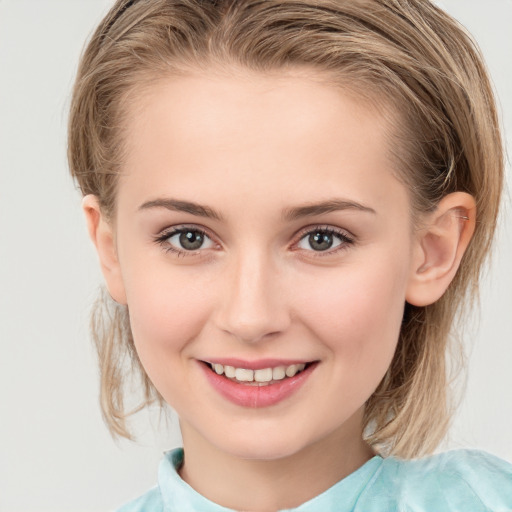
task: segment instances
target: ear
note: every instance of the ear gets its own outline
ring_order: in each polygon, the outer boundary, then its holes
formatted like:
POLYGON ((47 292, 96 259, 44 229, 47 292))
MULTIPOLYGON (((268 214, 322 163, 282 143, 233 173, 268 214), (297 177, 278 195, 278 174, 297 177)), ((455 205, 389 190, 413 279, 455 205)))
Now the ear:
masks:
POLYGON ((434 212, 427 215, 424 221, 424 227, 418 232, 406 297, 407 302, 416 306, 425 306, 433 303, 439 299, 444 293, 453 279, 459 267, 463 255, 468 246, 475 229, 476 209, 475 201, 471 195, 463 192, 455 192, 444 197, 434 212))
POLYGON ((91 194, 84 197, 82 202, 82 206, 85 216, 89 235, 96 248, 99 257, 101 269, 110 295, 117 303, 125 305, 127 304, 125 291, 115 243, 114 232, 112 224, 105 219, 101 211, 97 196, 91 194))

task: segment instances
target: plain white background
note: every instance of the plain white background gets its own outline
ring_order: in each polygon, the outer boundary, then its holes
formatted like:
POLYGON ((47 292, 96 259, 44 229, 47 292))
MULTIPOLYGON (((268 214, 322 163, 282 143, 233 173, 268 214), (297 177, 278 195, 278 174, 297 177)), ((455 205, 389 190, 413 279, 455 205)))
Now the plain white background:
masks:
MULTIPOLYGON (((162 428, 151 427, 146 414, 138 422, 139 444, 113 442, 101 420, 97 400, 98 384, 94 353, 88 338, 88 313, 100 282, 95 255, 87 238, 80 208, 80 198, 66 171, 66 120, 71 86, 81 48, 94 27, 113 2, 106 0, 0 0, 0 445, 0 512, 98 512, 112 509, 154 485, 161 452, 180 444, 176 418, 162 428)), ((495 259, 484 281, 480 322, 469 325, 464 339, 471 353, 467 392, 445 447, 477 447, 512 461, 512 324, 512 220, 510 194, 507 190, 495 259)), ((512 39, 510 35, 512 0, 446 0, 439 3, 470 29, 484 52, 497 89, 509 153, 512 128, 512 39)))

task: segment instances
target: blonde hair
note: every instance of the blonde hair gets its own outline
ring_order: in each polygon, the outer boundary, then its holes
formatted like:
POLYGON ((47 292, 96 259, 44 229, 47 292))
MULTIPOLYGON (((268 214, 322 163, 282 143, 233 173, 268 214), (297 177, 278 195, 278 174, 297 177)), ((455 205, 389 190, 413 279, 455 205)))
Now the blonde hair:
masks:
MULTIPOLYGON (((477 293, 479 275, 493 240, 503 179, 503 156, 496 110, 491 86, 479 51, 459 23, 427 0, 118 0, 94 33, 82 57, 74 89, 69 122, 69 159, 71 172, 84 194, 96 194, 104 215, 114 216, 117 178, 123 163, 123 128, 130 95, 160 78, 217 64, 265 72, 304 66, 330 76, 341 86, 389 106, 392 121, 391 148, 398 167, 397 172, 410 191, 414 214, 433 210, 444 195, 458 190, 470 193, 477 203, 477 228, 457 274, 444 296, 432 305, 420 308, 406 304, 398 345, 392 364, 365 407, 365 437, 381 453, 409 457, 431 452, 445 435, 450 415, 446 355, 455 318, 477 293)), ((134 348, 127 309, 102 298, 93 314, 93 336, 98 352, 101 370, 101 402, 103 415, 112 433, 128 437, 123 391, 129 374, 135 373, 141 376, 143 397, 140 407, 161 398, 143 370, 134 348)))

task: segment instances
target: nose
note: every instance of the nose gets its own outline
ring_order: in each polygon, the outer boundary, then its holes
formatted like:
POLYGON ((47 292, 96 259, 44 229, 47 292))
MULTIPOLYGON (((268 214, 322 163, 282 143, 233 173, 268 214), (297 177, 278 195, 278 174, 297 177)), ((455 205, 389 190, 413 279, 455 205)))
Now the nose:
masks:
POLYGON ((217 315, 217 327, 239 340, 246 343, 253 343, 272 338, 286 330, 290 322, 290 317, 285 297, 285 289, 281 273, 279 271, 277 263, 272 261, 272 257, 261 249, 256 248, 233 257, 232 262, 225 268, 224 281, 227 285, 221 288, 224 296, 220 297, 217 315))

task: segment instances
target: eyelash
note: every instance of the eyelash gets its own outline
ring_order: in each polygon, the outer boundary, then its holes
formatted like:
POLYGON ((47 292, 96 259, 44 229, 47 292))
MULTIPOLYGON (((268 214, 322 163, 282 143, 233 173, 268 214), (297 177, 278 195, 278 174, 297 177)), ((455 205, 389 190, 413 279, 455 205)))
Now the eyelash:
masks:
POLYGON ((215 243, 212 238, 205 229, 197 226, 179 226, 163 232, 155 237, 155 242, 162 247, 163 250, 168 253, 173 253, 180 257, 193 256, 198 254, 201 250, 201 248, 197 250, 189 250, 179 249, 175 247, 168 242, 169 238, 179 234, 190 232, 197 233, 215 243))
POLYGON ((297 235, 298 241, 293 244, 295 250, 301 250, 296 246, 308 236, 310 236, 316 233, 321 233, 325 235, 338 238, 340 243, 332 249, 330 248, 324 251, 315 251, 311 249, 306 251, 313 257, 326 257, 334 255, 347 249, 355 243, 355 238, 344 230, 330 226, 321 225, 309 226, 302 229, 297 235))
MULTIPOLYGON (((355 243, 354 238, 345 231, 328 226, 317 225, 304 228, 297 234, 298 240, 293 244, 294 250, 301 250, 296 246, 307 237, 317 233, 321 233, 325 235, 337 237, 340 243, 332 250, 328 249, 324 251, 306 250, 314 257, 320 257, 331 256, 346 249, 355 243)), ((179 226, 163 232, 155 237, 155 242, 162 247, 165 252, 170 252, 175 254, 179 257, 194 256, 201 252, 202 248, 195 250, 189 250, 179 249, 170 244, 168 240, 175 235, 191 232, 196 233, 208 239, 215 244, 212 238, 204 228, 193 226, 179 226)))

